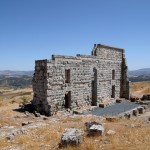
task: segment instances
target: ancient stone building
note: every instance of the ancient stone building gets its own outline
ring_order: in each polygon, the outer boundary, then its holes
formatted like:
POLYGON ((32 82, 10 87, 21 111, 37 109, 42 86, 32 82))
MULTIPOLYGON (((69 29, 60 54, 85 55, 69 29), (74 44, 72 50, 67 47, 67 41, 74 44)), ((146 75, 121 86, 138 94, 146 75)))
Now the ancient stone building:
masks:
POLYGON ((34 91, 33 103, 37 110, 38 111, 47 115, 53 115, 56 111, 61 110, 66 108, 70 108, 72 110, 86 106, 90 105, 97 106, 102 102, 106 100, 114 101, 118 98, 124 98, 129 99, 129 84, 127 76, 127 66, 124 51, 124 49, 117 48, 103 45, 99 44, 95 44, 91 55, 82 55, 78 54, 74 57, 70 56, 52 55, 52 60, 39 60, 35 61, 35 71, 33 79, 33 93, 34 91))

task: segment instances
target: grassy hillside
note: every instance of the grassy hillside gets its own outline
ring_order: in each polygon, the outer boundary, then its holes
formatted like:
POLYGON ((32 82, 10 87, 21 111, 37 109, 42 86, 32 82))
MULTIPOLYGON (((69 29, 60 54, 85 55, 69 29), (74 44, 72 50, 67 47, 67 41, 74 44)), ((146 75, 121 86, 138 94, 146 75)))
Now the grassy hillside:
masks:
POLYGON ((146 81, 150 81, 150 75, 142 75, 138 76, 135 76, 129 77, 129 81, 134 82, 146 81))
POLYGON ((24 75, 22 76, 14 76, 16 77, 12 76, 1 75, 0 78, 0 85, 1 87, 5 87, 20 88, 31 87, 32 79, 32 78, 33 77, 24 75))

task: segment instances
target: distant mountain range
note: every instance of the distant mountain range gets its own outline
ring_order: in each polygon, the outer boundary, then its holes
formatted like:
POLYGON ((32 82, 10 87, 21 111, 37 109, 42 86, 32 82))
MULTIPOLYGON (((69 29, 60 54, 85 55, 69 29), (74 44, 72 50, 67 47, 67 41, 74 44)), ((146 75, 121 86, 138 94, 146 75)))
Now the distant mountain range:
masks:
POLYGON ((3 70, 5 71, 0 71, 0 87, 7 87, 16 88, 20 88, 31 87, 32 82, 32 78, 34 71, 17 71, 3 70))
POLYGON ((0 75, 11 76, 24 76, 24 75, 28 76, 32 76, 34 72, 35 71, 15 71, 7 70, 3 70, 5 71, 0 71, 0 75))
MULTIPOLYGON (((32 82, 32 78, 34 71, 17 71, 3 70, 5 71, 0 71, 0 86, 4 87, 21 88, 27 87, 31 87, 32 82)), ((142 69, 131 71, 128 72, 129 76, 129 80, 132 82, 145 81, 150 81, 150 68, 144 68, 146 69, 142 69)))
MULTIPOLYGON (((32 76, 34 72, 35 71, 17 71, 3 70, 5 71, 0 71, 0 75, 13 76, 24 76, 22 75, 32 76)), ((137 76, 146 75, 150 75, 150 68, 144 68, 142 69, 136 70, 132 70, 128 72, 129 76, 137 76)))
POLYGON ((129 76, 137 76, 146 75, 150 75, 150 68, 142 68, 144 69, 134 70, 128 72, 129 76))
POLYGON ((21 76, 15 76, 17 77, 13 76, 10 76, 0 75, 0 87, 5 87, 16 88, 20 88, 31 87, 32 81, 32 77, 30 76, 25 75, 21 76))
POLYGON ((150 81, 150 68, 144 68, 142 69, 130 71, 128 72, 129 78, 130 81, 133 82, 146 81, 150 81))

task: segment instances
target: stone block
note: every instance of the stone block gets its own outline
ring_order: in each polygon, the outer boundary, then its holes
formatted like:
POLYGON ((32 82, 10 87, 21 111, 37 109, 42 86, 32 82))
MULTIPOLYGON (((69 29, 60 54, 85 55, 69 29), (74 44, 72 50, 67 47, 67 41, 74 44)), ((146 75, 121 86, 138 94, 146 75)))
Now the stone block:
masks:
POLYGON ((99 107, 104 108, 107 106, 103 103, 101 103, 100 102, 99 107))
POLYGON ((143 114, 145 111, 143 107, 138 107, 137 109, 139 113, 139 114, 143 114))
POLYGON ((77 146, 83 142, 84 140, 84 131, 79 129, 73 128, 69 128, 65 129, 65 130, 62 136, 61 137, 60 147, 65 147, 70 145, 71 146, 77 146))
POLYGON ((122 101, 122 99, 116 99, 116 103, 121 103, 122 101))
POLYGON ((88 132, 88 136, 102 135, 103 135, 104 131, 104 128, 101 123, 95 122, 87 122, 85 123, 86 127, 86 128, 88 132))
POLYGON ((133 115, 137 117, 139 113, 137 109, 134 109, 133 111, 133 115))
POLYGON ((124 114, 125 118, 130 119, 132 117, 132 113, 130 112, 128 112, 124 114))

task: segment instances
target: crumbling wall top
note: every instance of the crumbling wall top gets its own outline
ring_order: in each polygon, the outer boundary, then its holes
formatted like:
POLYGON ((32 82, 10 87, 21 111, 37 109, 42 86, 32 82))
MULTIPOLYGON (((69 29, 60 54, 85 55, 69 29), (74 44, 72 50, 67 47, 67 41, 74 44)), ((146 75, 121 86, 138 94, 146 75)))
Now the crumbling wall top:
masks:
POLYGON ((52 55, 52 60, 61 59, 70 59, 79 60, 79 58, 75 56, 71 56, 61 55, 52 55))
POLYGON ((124 53, 124 49, 123 48, 119 48, 105 45, 99 44, 94 44, 94 48, 104 48, 109 49, 116 50, 120 51, 124 53))

